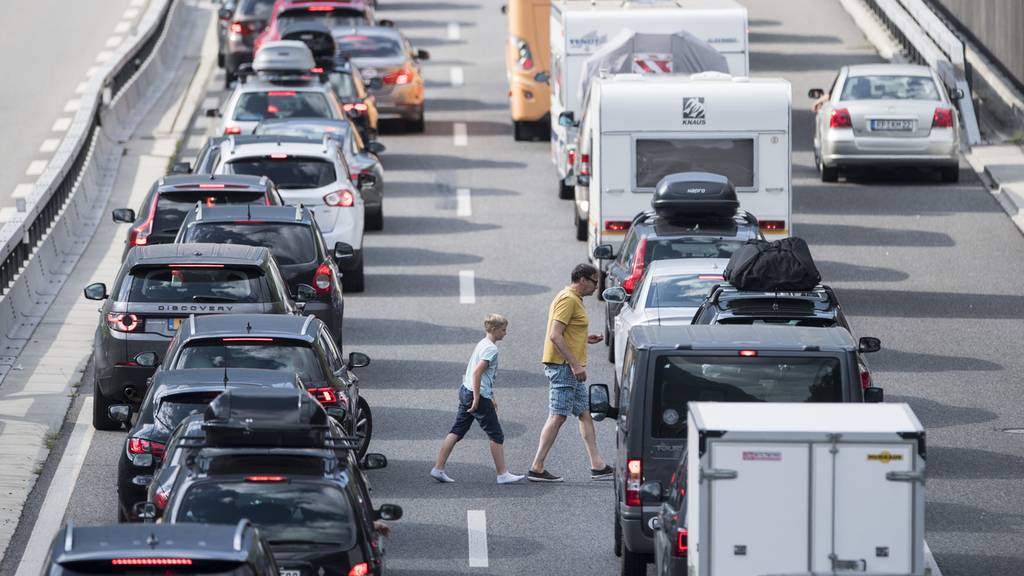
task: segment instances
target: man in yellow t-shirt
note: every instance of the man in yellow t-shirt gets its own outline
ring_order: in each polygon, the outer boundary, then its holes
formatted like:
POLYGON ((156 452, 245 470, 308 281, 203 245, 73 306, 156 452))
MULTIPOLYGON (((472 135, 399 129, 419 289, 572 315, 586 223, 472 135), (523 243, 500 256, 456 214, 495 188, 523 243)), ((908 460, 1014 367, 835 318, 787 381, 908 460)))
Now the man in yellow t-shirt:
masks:
POLYGON ((547 331, 542 358, 545 374, 549 381, 549 416, 542 430, 536 455, 528 475, 528 480, 536 482, 561 482, 563 478, 546 471, 544 462, 562 426, 570 414, 579 418, 579 429, 590 458, 592 480, 611 479, 614 470, 605 463, 597 449, 595 428, 588 409, 588 395, 586 385, 587 345, 602 342, 603 336, 588 334, 589 320, 582 300, 596 291, 599 281, 599 270, 588 264, 578 264, 571 273, 571 284, 556 295, 549 309, 547 331))

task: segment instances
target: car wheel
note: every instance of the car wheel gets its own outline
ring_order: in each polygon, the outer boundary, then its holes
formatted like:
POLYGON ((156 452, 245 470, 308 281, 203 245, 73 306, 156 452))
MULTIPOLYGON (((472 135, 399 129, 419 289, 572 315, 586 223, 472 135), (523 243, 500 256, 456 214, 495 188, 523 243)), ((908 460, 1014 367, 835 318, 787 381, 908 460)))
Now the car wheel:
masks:
POLYGON ((383 209, 382 205, 378 209, 372 212, 368 212, 366 215, 365 227, 367 230, 378 231, 383 230, 383 209))
POLYGON ((560 180, 558 185, 559 189, 558 198, 564 200, 569 200, 573 199, 575 195, 575 191, 574 186, 572 186, 565 184, 564 180, 560 180))
POLYGON ((363 292, 365 282, 364 271, 364 262, 360 254, 360 260, 355 268, 344 272, 342 278, 342 283, 344 291, 357 292, 363 292))
POLYGON ((425 118, 424 113, 422 107, 417 118, 406 122, 407 130, 414 133, 423 133, 425 130, 425 118))
POLYGON ((622 555, 622 532, 621 521, 619 517, 618 506, 617 504, 616 507, 614 525, 614 531, 613 544, 615 556, 620 558, 622 555))
POLYGON ((529 129, 525 122, 519 121, 513 121, 514 135, 514 141, 526 141, 531 139, 529 136, 529 129))
POLYGON ((823 182, 835 182, 838 180, 839 170, 838 166, 827 166, 822 161, 819 165, 820 177, 823 182))
POLYGON ((108 414, 108 409, 114 402, 106 397, 102 392, 97 381, 94 381, 94 388, 93 417, 93 425, 96 430, 103 430, 108 431, 119 430, 122 424, 111 419, 108 414))
POLYGON ((232 87, 232 85, 237 79, 237 75, 226 69, 225 68, 224 75, 224 89, 229 91, 232 87))
POLYGON ((588 237, 587 224, 586 220, 581 220, 579 217, 578 211, 574 209, 575 236, 578 241, 587 241, 588 237))
POLYGON ((959 181, 960 170, 958 165, 953 166, 945 166, 940 168, 941 180, 947 183, 955 183, 959 181))
POLYGON ((645 554, 632 552, 628 547, 623 544, 622 549, 621 576, 645 576, 649 557, 645 554))
POLYGON ((360 395, 356 417, 355 434, 359 439, 358 443, 357 455, 360 459, 366 454, 372 435, 373 422, 370 406, 364 398, 360 395))

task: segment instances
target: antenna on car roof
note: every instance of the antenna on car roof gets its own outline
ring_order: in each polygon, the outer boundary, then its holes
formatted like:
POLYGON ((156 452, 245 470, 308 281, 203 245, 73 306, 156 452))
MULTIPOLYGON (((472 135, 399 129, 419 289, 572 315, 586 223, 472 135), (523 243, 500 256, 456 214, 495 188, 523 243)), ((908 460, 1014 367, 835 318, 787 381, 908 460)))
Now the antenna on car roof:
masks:
POLYGON ((247 334, 251 333, 252 328, 250 322, 249 323, 247 320, 246 327, 247 334))
POLYGON ((150 546, 153 550, 159 542, 159 540, 154 532, 151 531, 150 535, 147 537, 146 544, 150 546))

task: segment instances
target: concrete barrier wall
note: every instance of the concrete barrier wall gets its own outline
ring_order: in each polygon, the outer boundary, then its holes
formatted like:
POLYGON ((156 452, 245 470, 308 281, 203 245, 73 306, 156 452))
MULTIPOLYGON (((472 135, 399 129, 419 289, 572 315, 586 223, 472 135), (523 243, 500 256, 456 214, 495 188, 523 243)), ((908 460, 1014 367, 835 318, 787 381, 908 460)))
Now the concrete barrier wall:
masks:
POLYGON ((945 12, 946 16, 956 21, 975 43, 984 47, 1013 78, 1019 87, 1024 88, 1024 0, 931 0, 933 4, 945 12))

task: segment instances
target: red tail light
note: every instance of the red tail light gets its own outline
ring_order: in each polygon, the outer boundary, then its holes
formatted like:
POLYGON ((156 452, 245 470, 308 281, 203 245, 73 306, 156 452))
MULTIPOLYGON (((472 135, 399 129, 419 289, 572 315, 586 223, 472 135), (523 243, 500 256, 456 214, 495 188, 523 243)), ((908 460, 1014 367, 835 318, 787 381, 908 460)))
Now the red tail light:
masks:
POLYGON ((830 116, 830 128, 852 128, 852 120, 848 111, 848 109, 842 108, 832 109, 830 116))
POLYGON ((640 487, 642 480, 642 460, 638 459, 629 459, 627 462, 627 477, 624 485, 625 495, 625 504, 628 506, 641 506, 640 487))
POLYGON ((340 207, 350 207, 354 206, 354 195, 349 190, 340 190, 340 191, 329 193, 323 197, 324 202, 329 206, 340 207))
POLYGON ((872 378, 870 372, 863 367, 864 366, 859 366, 859 372, 860 382, 862 389, 866 389, 872 386, 872 378))
POLYGON ((325 387, 323 388, 310 388, 306 390, 322 405, 336 405, 338 402, 338 397, 336 392, 333 388, 325 387))
POLYGON ((330 12, 334 11, 334 6, 329 6, 320 5, 318 6, 310 6, 307 11, 314 12, 330 12))
POLYGON ((266 96, 273 97, 292 97, 296 96, 296 91, 268 91, 266 96))
POLYGON ((164 453, 166 448, 165 444, 154 442, 139 438, 133 437, 128 440, 128 450, 130 454, 151 454, 158 457, 162 456, 164 453))
POLYGON ((105 317, 107 325, 112 330, 126 333, 133 332, 139 329, 141 324, 138 317, 134 314, 114 313, 107 313, 105 317))
POLYGON ((933 117, 932 128, 953 128, 953 111, 949 108, 936 108, 933 117))
POLYGON ((610 232, 624 232, 628 230, 631 225, 631 221, 618 221, 606 220, 604 223, 604 227, 605 231, 610 232))
POLYGON ((353 566, 348 573, 348 576, 366 576, 369 572, 369 568, 367 563, 363 562, 353 566))
POLYGON ((567 168, 571 169, 574 167, 576 158, 576 151, 572 149, 567 151, 567 168))
POLYGON ((152 226, 154 221, 157 203, 159 195, 155 193, 151 202, 147 216, 145 221, 138 225, 130 229, 128 241, 129 246, 143 246, 148 244, 148 237, 152 231, 152 226))
POLYGON ((114 559, 110 561, 113 566, 188 566, 192 565, 192 560, 187 558, 126 558, 122 559, 114 559))
POLYGON ((368 105, 359 101, 358 103, 349 103, 343 104, 343 110, 346 112, 350 112, 354 111, 356 112, 363 113, 368 111, 368 105))
POLYGON ((639 242, 633 258, 633 264, 629 276, 624 280, 623 285, 624 290, 631 295, 644 273, 645 261, 644 263, 646 248, 646 238, 642 238, 639 242))
POLYGON ((590 161, 589 154, 583 153, 580 157, 580 175, 590 175, 590 161))
POLYGON ((244 481, 251 482, 283 482, 287 481, 287 477, 283 476, 275 475, 256 475, 252 476, 247 476, 244 481))
POLYGON ((744 357, 757 357, 758 353, 756 350, 740 350, 738 353, 739 356, 744 357))
POLYGON ((230 126, 225 128, 223 134, 226 135, 241 135, 241 128, 236 126, 230 126))
POLYGON ((270 337, 226 337, 221 339, 222 343, 265 343, 272 342, 275 340, 270 337))
POLYGON ((253 29, 247 24, 242 22, 232 22, 229 29, 231 33, 243 35, 252 33, 253 29))
POLYGON ((769 232, 784 232, 786 229, 786 224, 784 220, 763 220, 759 222, 759 227, 762 231, 769 232))
POLYGON ((677 530, 675 546, 673 552, 676 557, 686 557, 688 552, 688 530, 684 528, 678 528, 677 530))
POLYGON ((331 268, 327 263, 322 263, 317 269, 314 276, 313 286, 317 295, 329 295, 332 287, 332 280, 333 274, 331 268))
POLYGON ((385 75, 382 80, 384 84, 404 85, 410 83, 414 77, 415 71, 408 69, 404 69, 391 72, 385 75))
POLYGON ((169 497, 169 493, 161 490, 159 490, 154 493, 153 503, 156 508, 161 510, 165 510, 169 497))

